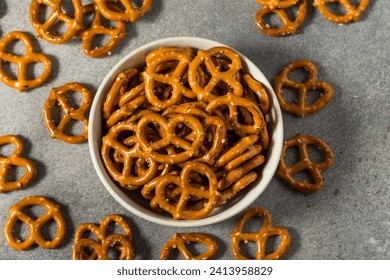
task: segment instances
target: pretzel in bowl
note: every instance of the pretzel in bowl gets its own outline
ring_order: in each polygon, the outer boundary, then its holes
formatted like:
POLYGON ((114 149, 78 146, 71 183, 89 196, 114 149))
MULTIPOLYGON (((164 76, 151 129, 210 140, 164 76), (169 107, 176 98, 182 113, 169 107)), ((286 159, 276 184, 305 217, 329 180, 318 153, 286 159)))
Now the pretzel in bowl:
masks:
POLYGON ((304 193, 313 193, 321 190, 323 183, 322 171, 326 170, 332 165, 334 157, 332 149, 322 140, 317 137, 303 134, 297 134, 296 136, 284 141, 282 150, 282 154, 277 171, 278 176, 291 188, 304 193), (297 147, 299 152, 299 161, 291 165, 287 165, 286 160, 286 151, 293 147, 297 147), (313 146, 318 149, 324 154, 324 158, 322 162, 316 162, 311 160, 308 148, 309 145, 313 146), (307 181, 303 181, 293 176, 303 171, 308 171, 313 182, 307 181))
POLYGON ((46 55, 39 53, 35 53, 33 45, 29 37, 25 33, 17 31, 7 33, 0 41, 0 80, 5 84, 21 92, 33 88, 37 87, 44 83, 49 78, 51 70, 51 61, 46 55), (34 63, 39 63, 43 64, 43 71, 36 79, 29 79, 27 76, 27 66, 34 63), (21 56, 6 52, 9 45, 19 39, 25 46, 25 54, 21 56), (5 71, 3 67, 5 63, 11 63, 16 65, 18 70, 16 80, 5 71))
POLYGON ((123 6, 125 10, 117 11, 116 9, 112 9, 109 4, 110 1, 104 0, 94 0, 99 10, 106 19, 117 21, 126 21, 135 22, 139 18, 143 16, 144 14, 150 10, 152 4, 152 0, 143 0, 141 6, 137 7, 131 2, 136 2, 133 0, 112 0, 112 2, 120 2, 123 6))
POLYGON ((52 89, 46 102, 43 109, 43 115, 45 124, 50 133, 51 137, 58 139, 71 144, 80 143, 87 140, 88 128, 88 119, 86 114, 91 105, 91 91, 81 84, 72 82, 56 88, 52 89), (79 135, 71 135, 66 133, 66 127, 71 120, 75 120, 83 123, 84 126, 83 133, 79 135), (82 104, 76 109, 69 105, 66 97, 67 93, 72 91, 79 92, 83 98, 82 104), (53 113, 55 106, 60 106, 64 114, 63 115, 58 125, 55 123, 53 113))
POLYGON ((0 193, 21 189, 27 186, 32 180, 35 176, 36 172, 36 168, 34 163, 30 160, 21 156, 22 151, 23 153, 24 146, 23 142, 16 136, 12 135, 5 135, 0 137, 0 147, 4 145, 10 144, 14 145, 15 148, 11 155, 7 157, 0 156, 0 193), (25 173, 21 177, 16 180, 11 182, 7 180, 7 174, 9 173, 12 166, 16 166, 25 169, 25 173))
POLYGON ((179 251, 185 260, 206 260, 211 259, 216 252, 218 248, 217 244, 210 235, 199 233, 175 233, 164 245, 160 252, 160 260, 168 260, 171 252, 175 249, 179 251), (190 244, 191 243, 199 243, 204 245, 208 248, 206 251, 198 255, 194 256, 194 254, 187 248, 186 244, 190 244))
POLYGON ((317 69, 314 63, 308 60, 297 60, 286 65, 282 71, 274 80, 274 89, 282 110, 294 114, 299 117, 304 117, 309 114, 316 112, 326 106, 333 96, 334 92, 330 84, 326 82, 317 79, 317 69), (289 79, 288 75, 295 70, 300 68, 305 70, 309 75, 307 80, 303 82, 300 82, 289 79), (283 87, 291 88, 297 91, 297 101, 291 104, 286 101, 283 96, 283 87), (309 90, 319 90, 323 93, 312 103, 307 105, 306 100, 309 90))
POLYGON ((10 214, 5 224, 4 233, 5 238, 10 247, 15 250, 28 250, 32 245, 36 244, 45 249, 53 249, 58 247, 63 241, 65 236, 66 226, 64 218, 61 213, 60 208, 57 204, 55 204, 45 197, 37 196, 31 196, 23 199, 10 207, 10 214), (56 223, 57 230, 54 238, 50 240, 46 240, 42 233, 42 228, 52 220, 56 223), (20 221, 28 227, 29 233, 25 240, 18 240, 15 236, 15 229, 17 221, 20 221), (36 219, 29 216, 23 211, 24 209, 33 206, 39 206, 44 208, 46 212, 36 219))
POLYGON ((361 15, 368 6, 370 2, 369 0, 361 0, 357 6, 353 5, 350 0, 314 0, 313 6, 317 8, 320 12, 323 17, 332 22, 338 24, 343 24, 355 21, 355 22, 359 20, 361 15), (327 5, 332 3, 337 3, 345 9, 346 13, 341 15, 333 13, 332 11, 328 9, 327 5))
POLYGON ((249 260, 253 258, 244 255, 240 247, 241 243, 246 243, 249 241, 256 243, 256 254, 253 259, 257 260, 277 260, 283 257, 290 245, 290 236, 286 228, 273 226, 270 213, 264 208, 253 208, 246 211, 238 220, 233 230, 230 234, 230 238, 232 243, 232 255, 235 260, 249 260), (250 219, 257 216, 262 218, 262 224, 258 231, 254 232, 243 232, 244 228, 250 219), (268 239, 275 236, 279 236, 281 240, 277 249, 271 253, 266 252, 267 244, 268 239))

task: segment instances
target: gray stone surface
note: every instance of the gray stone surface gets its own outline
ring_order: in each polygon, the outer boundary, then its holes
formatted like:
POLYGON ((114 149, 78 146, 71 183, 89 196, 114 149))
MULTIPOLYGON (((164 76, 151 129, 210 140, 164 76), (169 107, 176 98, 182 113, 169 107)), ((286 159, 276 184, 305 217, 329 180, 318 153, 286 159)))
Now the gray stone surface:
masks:
MULTIPOLYGON (((0 82, 0 134, 18 134, 26 144, 24 155, 34 160, 38 168, 38 173, 33 183, 23 190, 0 194, 0 259, 70 259, 73 245, 72 235, 77 225, 87 222, 98 222, 109 213, 122 214, 133 229, 137 259, 157 259, 161 245, 175 232, 197 231, 212 234, 218 241, 220 248, 217 259, 231 259, 229 234, 237 217, 215 225, 197 228, 179 229, 154 224, 141 219, 126 210, 109 195, 99 180, 92 165, 87 144, 71 145, 50 138, 42 119, 42 108, 51 88, 73 81, 84 83, 95 91, 107 73, 124 55, 147 42, 171 36, 198 36, 216 40, 235 48, 254 61, 270 81, 290 61, 303 58, 313 60, 318 66, 319 78, 333 84, 335 96, 326 108, 301 120, 284 113, 285 139, 299 132, 319 136, 333 148, 335 155, 334 165, 324 173, 325 185, 319 193, 307 195, 291 191, 276 176, 261 197, 252 206, 266 207, 271 212, 274 224, 287 227, 293 237, 287 259, 390 259, 390 192, 390 144, 389 49, 390 1, 372 1, 359 22, 341 26, 328 22, 310 5, 306 21, 295 36, 280 38, 268 37, 258 31, 253 22, 253 17, 259 7, 254 0, 237 1, 219 0, 155 0, 152 10, 136 23, 127 25, 127 36, 111 56, 99 59, 88 58, 81 51, 80 41, 76 39, 62 45, 52 45, 40 39, 34 39, 35 45, 53 60, 54 70, 49 81, 42 86, 26 93, 19 93, 0 82), (43 195, 61 204, 68 226, 66 240, 58 250, 45 250, 37 247, 21 252, 13 251, 4 240, 3 231, 9 207, 28 195, 43 195)), ((31 35, 35 34, 28 17, 30 0, 0 0, 0 37, 14 30, 25 31, 31 35)))

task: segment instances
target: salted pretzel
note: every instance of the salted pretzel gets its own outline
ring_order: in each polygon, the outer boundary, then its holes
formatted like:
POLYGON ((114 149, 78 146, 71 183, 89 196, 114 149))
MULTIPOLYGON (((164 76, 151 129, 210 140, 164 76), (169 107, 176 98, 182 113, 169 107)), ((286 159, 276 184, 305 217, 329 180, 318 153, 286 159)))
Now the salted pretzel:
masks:
POLYGON ((0 80, 8 86, 16 89, 21 92, 33 88, 37 87, 44 83, 49 78, 51 70, 51 61, 46 55, 39 53, 35 53, 33 45, 29 37, 23 32, 14 31, 7 34, 0 41, 0 80), (27 74, 27 66, 33 63, 43 63, 43 71, 36 79, 28 79, 27 74), (25 45, 25 53, 23 56, 15 55, 11 53, 7 53, 7 47, 13 42, 19 40, 25 45), (15 80, 9 74, 4 71, 3 66, 6 63, 14 63, 17 67, 17 76, 15 80))
POLYGON ((132 245, 132 233, 131 229, 125 220, 120 216, 115 214, 111 214, 102 219, 99 226, 92 223, 85 223, 80 225, 75 232, 74 239, 74 243, 72 257, 73 260, 106 260, 110 259, 109 255, 109 251, 112 247, 120 253, 118 260, 130 260, 134 259, 134 253, 132 245), (112 224, 116 224, 122 229, 123 233, 108 233, 108 227, 112 224), (88 234, 93 236, 86 237, 88 234))
POLYGON ((104 17, 110 20, 119 21, 126 21, 135 22, 139 18, 143 16, 144 14, 150 10, 152 4, 152 0, 143 0, 142 4, 138 8, 131 2, 136 2, 133 0, 113 0, 113 2, 120 2, 123 6, 125 10, 120 11, 110 8, 109 1, 105 0, 94 0, 99 10, 104 17))
MULTIPOLYGON (((115 28, 111 28, 105 27, 102 23, 102 16, 97 7, 95 3, 91 3, 83 6, 83 14, 85 15, 90 13, 94 13, 94 16, 90 26, 87 28, 80 30, 77 34, 82 40, 82 47, 83 51, 86 55, 91 57, 96 58, 109 54, 126 35, 125 27, 125 23, 121 21, 116 21, 115 24, 116 24, 115 28), (92 45, 94 38, 98 35, 104 35, 110 37, 110 41, 103 45, 94 49, 92 45)), ((118 6, 108 3, 108 7, 114 10, 120 10, 118 6)))
POLYGON ((323 180, 322 171, 326 170, 332 165, 334 157, 332 149, 322 140, 317 137, 303 134, 297 134, 296 136, 284 141, 282 150, 282 154, 277 171, 278 176, 290 187, 301 192, 310 193, 318 192, 322 188, 323 180), (292 147, 297 147, 299 152, 299 161, 291 165, 287 165, 285 156, 286 156, 286 151, 292 147), (325 158, 322 162, 315 162, 310 159, 310 155, 308 149, 309 144, 318 149, 323 153, 325 158), (313 182, 303 181, 293 176, 301 171, 308 171, 310 174, 313 182))
POLYGON ((71 39, 82 27, 83 11, 82 4, 80 0, 71 0, 73 7, 74 11, 73 15, 68 15, 64 12, 62 8, 62 4, 63 0, 32 0, 30 6, 29 12, 30 18, 31 23, 35 30, 38 36, 53 44, 61 44, 71 39), (67 29, 63 34, 59 35, 52 34, 50 31, 51 29, 58 21, 62 21, 67 27, 67 29), (51 12, 47 19, 43 22, 39 22, 39 13, 43 5, 50 8, 51 12))
POLYGON ((307 11, 307 0, 299 0, 295 5, 298 5, 298 8, 296 16, 294 19, 290 19, 285 10, 287 8, 294 6, 294 2, 294 1, 282 1, 279 3, 284 3, 289 7, 272 9, 272 8, 265 6, 260 9, 256 14, 254 18, 255 23, 259 30, 265 34, 271 36, 284 36, 292 34, 295 34, 304 21, 307 11), (279 19, 282 24, 282 27, 273 27, 264 21, 264 18, 270 14, 275 14, 279 19), (289 6, 286 4, 292 4, 289 6))
POLYGON ((299 0, 256 0, 256 2, 270 8, 270 9, 281 8, 281 9, 288 8, 296 4, 299 0))
POLYGON ((5 135, 0 137, 0 146, 10 144, 14 145, 15 148, 11 155, 7 157, 0 156, 0 193, 21 189, 27 186, 32 180, 36 174, 36 168, 34 163, 30 160, 21 156, 24 148, 24 144, 17 136, 11 135, 5 135), (25 169, 25 173, 19 178, 15 181, 11 182, 7 181, 7 176, 12 166, 16 166, 21 167, 25 169))
POLYGON ((370 2, 369 0, 361 0, 357 6, 353 5, 350 0, 314 0, 313 6, 317 8, 320 12, 323 17, 330 21, 334 23, 341 24, 348 23, 354 21, 358 21, 361 15, 368 6, 370 2), (346 13, 342 15, 336 14, 330 11, 327 7, 327 3, 334 3, 337 2, 345 8, 346 13))
POLYGON ((5 224, 4 233, 5 238, 10 247, 15 250, 28 250, 34 243, 45 249, 53 249, 58 247, 63 241, 65 236, 66 226, 64 218, 61 213, 60 208, 57 204, 55 204, 48 199, 40 196, 28 196, 10 207, 10 214, 5 224), (52 220, 56 223, 57 230, 54 238, 50 240, 46 240, 42 233, 42 228, 52 220), (28 227, 29 233, 25 240, 19 240, 14 236, 15 226, 18 221, 20 221, 28 227), (24 209, 32 206, 40 206, 45 208, 45 213, 36 219, 34 219, 23 212, 24 209))
POLYGON ((244 86, 244 96, 250 99, 255 102, 264 114, 268 112, 269 106, 269 96, 266 90, 261 84, 261 83, 256 80, 249 74, 244 74, 242 78, 242 82, 244 86))
POLYGON ((164 245, 160 252, 160 260, 168 260, 170 256, 171 250, 177 249, 181 254, 185 260, 206 260, 211 259, 216 252, 218 248, 217 244, 210 235, 199 233, 175 233, 164 245), (193 254, 185 245, 191 243, 199 243, 203 244, 207 247, 207 251, 195 256, 193 254))
POLYGON ((273 226, 270 213, 264 208, 253 208, 246 211, 238 220, 233 230, 230 234, 230 238, 232 243, 232 255, 235 260, 248 260, 253 259, 244 255, 241 251, 240 244, 244 242, 245 243, 249 241, 256 243, 256 253, 255 260, 277 260, 283 257, 290 245, 290 236, 286 228, 273 226), (256 216, 262 217, 262 225, 258 231, 254 232, 243 232, 245 225, 251 218, 256 216), (279 246, 274 252, 270 253, 266 252, 267 239, 274 236, 279 236, 281 239, 279 246))
POLYGON ((88 130, 88 119, 86 114, 90 107, 92 99, 90 90, 81 84, 77 83, 71 82, 51 90, 48 99, 47 99, 43 109, 43 116, 45 124, 50 133, 51 137, 58 139, 71 144, 81 143, 87 140, 88 130), (71 120, 75 120, 84 123, 84 128, 83 133, 79 135, 70 135, 65 132, 66 127, 71 120), (67 101, 66 94, 70 91, 75 91, 81 94, 83 98, 82 104, 76 109, 70 106, 67 101), (58 125, 54 123, 53 114, 54 107, 59 105, 64 114, 61 119, 58 125))
POLYGON ((274 80, 274 89, 282 110, 294 114, 299 117, 303 117, 307 115, 318 111, 327 105, 333 96, 334 92, 330 84, 326 82, 317 80, 317 69, 314 63, 308 60, 297 60, 286 65, 282 71, 274 80), (288 76, 291 72, 300 68, 305 69, 308 73, 308 78, 305 82, 300 82, 289 79, 288 76), (296 103, 289 104, 283 97, 283 87, 287 87, 296 90, 298 94, 296 103), (321 90, 322 94, 311 104, 307 104, 306 101, 307 95, 309 90, 321 90))

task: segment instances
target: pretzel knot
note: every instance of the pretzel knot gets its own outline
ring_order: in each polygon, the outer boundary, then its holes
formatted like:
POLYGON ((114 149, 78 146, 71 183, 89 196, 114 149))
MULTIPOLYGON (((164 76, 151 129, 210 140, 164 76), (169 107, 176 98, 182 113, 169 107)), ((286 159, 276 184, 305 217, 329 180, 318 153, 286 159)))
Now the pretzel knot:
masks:
POLYGON ((66 228, 65 221, 60 211, 60 207, 46 198, 38 196, 31 196, 23 199, 17 203, 10 207, 10 214, 6 222, 4 232, 7 243, 15 250, 25 250, 30 248, 35 243, 41 247, 47 249, 52 249, 58 247, 62 242, 64 238, 66 228), (51 220, 55 221, 57 228, 56 236, 51 240, 46 240, 43 236, 41 230, 51 220), (14 233, 15 226, 18 221, 20 221, 28 227, 29 233, 27 237, 24 241, 18 240, 15 238, 14 233), (35 220, 22 211, 24 209, 31 206, 41 206, 45 208, 45 213, 35 220))
POLYGON ((230 234, 230 238, 232 243, 232 252, 234 260, 251 260, 241 252, 240 245, 242 242, 246 243, 251 241, 256 243, 256 255, 254 259, 259 260, 276 260, 281 258, 288 250, 290 243, 290 236, 286 228, 272 226, 271 216, 265 208, 252 208, 244 213, 237 222, 233 230, 230 234), (262 225, 257 232, 243 232, 244 227, 249 220, 257 215, 262 219, 262 225), (274 236, 279 236, 281 239, 279 246, 274 252, 267 254, 266 249, 267 240, 274 236))
POLYGON ((20 156, 24 148, 24 144, 17 136, 11 135, 0 136, 0 147, 3 145, 12 144, 16 147, 12 154, 8 157, 4 157, 0 156, 0 193, 10 191, 17 190, 23 188, 28 185, 35 176, 36 170, 35 164, 31 161, 27 159, 20 156), (25 173, 19 178, 15 181, 11 182, 7 181, 7 176, 12 166, 16 166, 21 167, 25 169, 25 173))
POLYGON ((86 114, 91 104, 91 94, 89 89, 78 83, 67 83, 67 84, 51 90, 43 109, 43 115, 46 126, 49 131, 52 138, 56 138, 71 144, 80 143, 87 140, 88 128, 88 119, 86 114), (65 132, 68 124, 72 119, 84 123, 84 128, 83 133, 79 135, 70 135, 65 132), (67 92, 75 91, 81 94, 83 100, 81 105, 76 109, 69 105, 66 98, 67 92), (57 126, 55 123, 53 113, 54 107, 58 105, 60 106, 63 113, 61 120, 57 126))
POLYGON ((217 244, 212 238, 212 237, 206 234, 198 233, 175 233, 164 245, 160 253, 160 260, 168 260, 172 250, 177 249, 182 255, 185 260, 206 260, 210 259, 214 255, 218 248, 217 244), (187 247, 186 245, 191 243, 199 243, 203 244, 207 247, 207 251, 204 252, 196 256, 195 257, 187 247))
POLYGON ((91 223, 85 223, 80 225, 77 229, 74 236, 74 243, 72 256, 73 260, 110 260, 109 251, 113 248, 120 253, 118 260, 130 260, 134 259, 134 253, 132 245, 132 232, 130 227, 122 217, 111 213, 102 220, 99 226, 91 223), (120 227, 124 234, 112 233, 108 233, 108 229, 111 224, 115 224, 120 227), (95 238, 84 237, 87 235, 91 235, 95 238))
POLYGON ((327 105, 327 104, 331 99, 334 93, 333 89, 329 83, 317 80, 317 70, 315 64, 307 60, 298 60, 290 63, 283 69, 279 76, 275 77, 275 93, 279 101, 281 108, 285 111, 294 114, 299 117, 303 117, 308 114, 316 112, 327 105), (300 82, 291 80, 287 77, 291 72, 300 68, 304 69, 308 72, 309 78, 304 82, 300 82), (297 102, 290 104, 284 99, 282 93, 284 87, 292 88, 297 91, 297 102), (323 92, 312 104, 307 104, 306 100, 309 90, 319 90, 323 92))
POLYGON ((321 172, 329 168, 329 167, 333 162, 334 155, 330 147, 323 141, 317 137, 301 134, 297 134, 296 136, 285 141, 282 150, 282 156, 280 160, 277 172, 280 178, 292 188, 305 193, 312 193, 317 192, 322 188, 323 182, 323 178, 321 172), (287 150, 295 146, 298 148, 300 160, 292 165, 287 165, 285 157, 287 150), (311 145, 323 152, 325 157, 322 162, 313 162, 310 158, 308 146, 311 145), (293 177, 294 175, 305 170, 309 172, 314 183, 303 181, 293 177))
POLYGON ((279 6, 284 8, 272 8, 267 6, 262 7, 256 14, 254 18, 255 23, 260 31, 261 31, 267 35, 274 36, 283 36, 291 34, 295 34, 304 21, 307 11, 307 0, 301 0, 295 4, 299 6, 295 19, 290 19, 285 10, 286 7, 287 9, 295 5, 294 1, 281 1, 284 5, 279 4, 279 6), (279 19, 282 25, 281 27, 273 27, 266 23, 263 18, 270 14, 275 14, 279 19))
POLYGON ((32 0, 30 6, 30 20, 38 36, 53 44, 61 44, 69 40, 81 29, 82 25, 83 13, 82 4, 80 0, 71 0, 73 7, 74 11, 73 16, 67 15, 62 9, 62 4, 63 0, 32 0), (58 21, 62 22, 67 26, 67 30, 63 34, 59 35, 53 35, 50 31, 53 27, 58 21), (46 6, 51 9, 51 13, 44 22, 40 22, 39 17, 39 12, 42 6, 46 6))
POLYGON ((223 47, 215 47, 204 51, 199 49, 197 55, 189 65, 188 74, 188 78, 190 86, 197 95, 198 101, 210 101, 217 97, 214 92, 220 84, 222 82, 227 84, 229 93, 232 93, 237 96, 243 96, 243 88, 238 78, 237 80, 237 75, 242 68, 241 60, 238 54, 229 48, 223 47), (211 76, 206 86, 203 87, 199 82, 199 70, 202 66, 203 63, 211 76), (214 61, 213 57, 219 58, 230 61, 228 64, 228 69, 224 71, 220 71, 214 61))
POLYGON ((123 6, 125 10, 120 11, 114 10, 109 6, 107 0, 94 0, 99 10, 106 19, 117 21, 126 21, 135 22, 139 18, 143 16, 144 14, 150 10, 152 4, 152 0, 143 0, 141 5, 137 8, 135 6, 132 2, 137 2, 133 0, 113 0, 113 2, 120 2, 123 6))
POLYGON ((51 69, 51 61, 46 55, 34 52, 33 44, 29 38, 25 33, 15 31, 7 34, 0 41, 0 80, 8 86, 16 89, 21 92, 33 88, 37 87, 46 81, 49 77, 51 69), (43 71, 36 79, 27 79, 27 66, 33 63, 43 63, 43 71), (22 56, 15 55, 7 52, 7 47, 16 40, 20 40, 25 46, 25 54, 22 56), (17 65, 17 77, 15 80, 5 72, 3 68, 3 64, 8 62, 17 65))
POLYGON ((361 15, 366 8, 369 4, 369 0, 360 0, 360 3, 356 6, 352 5, 350 0, 315 0, 313 4, 314 7, 318 8, 323 17, 330 21, 334 23, 348 23, 352 21, 358 21, 361 15), (341 5, 345 9, 346 13, 342 15, 333 13, 328 9, 327 4, 332 3, 337 3, 341 5))

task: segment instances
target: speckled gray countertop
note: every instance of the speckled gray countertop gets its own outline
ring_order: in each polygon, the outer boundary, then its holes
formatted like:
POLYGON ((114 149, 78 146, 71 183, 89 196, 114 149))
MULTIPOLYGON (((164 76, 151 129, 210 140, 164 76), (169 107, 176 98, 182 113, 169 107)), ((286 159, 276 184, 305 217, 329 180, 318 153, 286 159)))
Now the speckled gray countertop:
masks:
MULTIPOLYGON (((0 83, 0 135, 9 134, 19 135, 26 145, 24 155, 36 162, 38 173, 32 184, 23 190, 0 194, 0 259, 71 259, 74 231, 79 224, 87 222, 97 223, 109 213, 120 213, 130 224, 134 233, 134 245, 137 259, 157 259, 162 245, 175 232, 197 231, 211 234, 216 238, 220 249, 216 258, 231 259, 229 234, 237 217, 215 225, 191 229, 166 227, 148 222, 130 213, 111 197, 99 180, 92 165, 87 144, 73 145, 51 139, 42 119, 42 108, 51 88, 73 81, 86 84, 95 92, 108 71, 126 54, 145 43, 170 36, 197 36, 219 41, 242 52, 260 68, 268 79, 272 80, 286 64, 295 59, 309 59, 317 64, 319 78, 332 84, 335 91, 334 97, 325 109, 302 119, 283 113, 286 139, 300 132, 320 137, 331 146, 335 154, 334 164, 324 175, 325 181, 323 189, 316 194, 306 195, 290 190, 276 176, 262 195, 251 205, 265 207, 271 212, 274 225, 287 227, 291 235, 291 247, 285 259, 390 259, 390 133, 390 98, 389 91, 390 55, 389 50, 390 40, 390 1, 373 0, 359 22, 341 26, 328 22, 310 4, 307 19, 296 35, 280 38, 268 37, 258 31, 252 19, 259 7, 254 0, 231 1, 227 0, 155 0, 151 11, 136 23, 127 25, 127 36, 110 56, 99 59, 88 58, 81 51, 80 41, 76 39, 62 45, 55 45, 34 38, 35 46, 51 57, 54 67, 50 80, 42 86, 26 93, 20 93, 0 83), (27 251, 14 251, 7 244, 2 233, 10 206, 29 195, 43 195, 60 204, 67 222, 67 235, 62 246, 54 251, 35 247, 27 251)), ((14 30, 19 30, 35 35, 28 16, 30 0, 0 0, 0 37, 14 30)))

